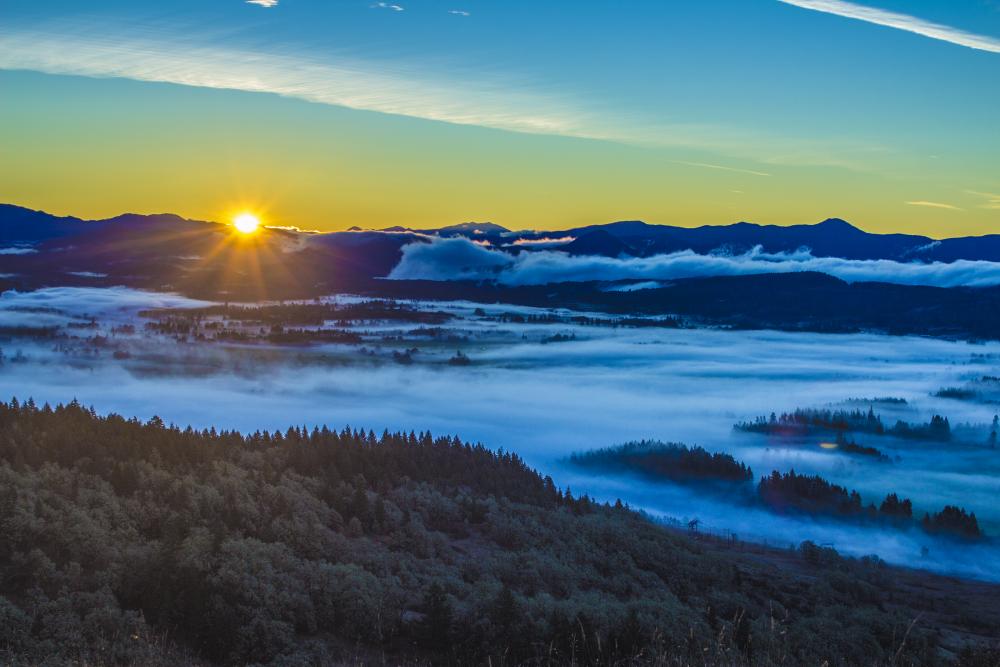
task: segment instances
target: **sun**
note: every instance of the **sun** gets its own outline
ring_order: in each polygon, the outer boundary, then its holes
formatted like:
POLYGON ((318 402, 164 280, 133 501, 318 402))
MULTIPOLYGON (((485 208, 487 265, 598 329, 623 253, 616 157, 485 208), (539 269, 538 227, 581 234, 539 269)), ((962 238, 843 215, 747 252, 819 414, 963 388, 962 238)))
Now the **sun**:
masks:
POLYGON ((257 231, 260 225, 260 220, 254 215, 248 212, 244 212, 236 216, 233 220, 234 227, 240 232, 244 234, 251 234, 257 231))

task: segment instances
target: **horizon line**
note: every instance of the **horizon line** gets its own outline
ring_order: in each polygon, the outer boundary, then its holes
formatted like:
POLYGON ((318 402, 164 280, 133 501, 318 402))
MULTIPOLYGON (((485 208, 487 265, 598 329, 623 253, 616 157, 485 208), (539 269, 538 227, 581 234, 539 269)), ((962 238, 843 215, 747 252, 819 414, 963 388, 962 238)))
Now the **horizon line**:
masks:
MULTIPOLYGON (((740 219, 731 222, 690 225, 671 223, 648 222, 640 219, 617 219, 601 222, 547 229, 528 228, 512 229, 491 221, 464 220, 460 222, 443 224, 437 227, 411 227, 403 225, 390 225, 380 228, 365 228, 356 224, 337 230, 319 230, 287 224, 260 225, 267 229, 306 234, 326 234, 367 232, 388 234, 404 232, 419 233, 434 232, 464 224, 493 224, 503 228, 507 232, 517 234, 559 232, 631 222, 635 222, 654 227, 668 227, 684 229, 699 229, 707 227, 730 227, 738 225, 752 225, 758 227, 814 227, 831 222, 841 222, 866 234, 879 236, 900 234, 925 238, 935 241, 960 238, 978 238, 998 235, 993 233, 945 237, 939 237, 907 232, 874 232, 839 216, 831 216, 815 222, 794 222, 789 224, 758 222, 740 219)), ((73 214, 60 215, 44 209, 7 202, 0 202, 0 208, 9 207, 37 213, 64 220, 68 218, 85 224, 111 221, 124 216, 135 216, 148 218, 160 216, 174 217, 186 222, 229 226, 228 222, 190 217, 175 212, 163 212, 141 213, 133 211, 127 211, 103 218, 83 218, 73 214)))

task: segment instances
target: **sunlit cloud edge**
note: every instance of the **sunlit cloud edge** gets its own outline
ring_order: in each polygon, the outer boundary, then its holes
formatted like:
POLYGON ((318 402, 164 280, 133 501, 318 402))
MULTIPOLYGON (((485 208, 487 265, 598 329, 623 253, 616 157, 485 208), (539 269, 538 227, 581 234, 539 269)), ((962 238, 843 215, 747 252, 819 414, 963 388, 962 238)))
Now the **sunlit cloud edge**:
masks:
POLYGON ((973 49, 995 53, 1000 53, 1000 39, 968 32, 952 27, 927 21, 913 16, 861 5, 840 0, 777 0, 783 3, 806 9, 905 31, 933 39, 973 49))

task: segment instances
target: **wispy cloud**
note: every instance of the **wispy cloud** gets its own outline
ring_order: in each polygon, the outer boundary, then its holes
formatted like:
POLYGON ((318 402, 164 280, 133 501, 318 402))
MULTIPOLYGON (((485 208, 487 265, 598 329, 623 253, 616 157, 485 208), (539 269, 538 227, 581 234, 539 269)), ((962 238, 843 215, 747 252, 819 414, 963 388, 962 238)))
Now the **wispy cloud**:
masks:
POLYGON ((122 78, 208 88, 269 93, 329 105, 516 132, 599 140, 644 147, 685 151, 685 160, 673 160, 676 165, 766 177, 771 173, 751 167, 772 161, 766 156, 774 150, 789 157, 774 162, 779 167, 821 165, 863 171, 868 163, 849 156, 869 154, 871 147, 841 140, 835 142, 749 131, 745 128, 715 124, 663 122, 628 109, 603 107, 568 95, 555 86, 513 79, 509 73, 450 68, 446 71, 417 62, 359 58, 345 53, 302 52, 298 45, 270 46, 267 52, 246 46, 221 46, 217 35, 192 33, 168 38, 153 27, 114 26, 68 22, 40 26, 32 30, 16 30, 0 25, 0 69, 107 78, 122 78))
POLYGON ((246 0, 246 3, 260 6, 266 8, 270 8, 274 7, 278 5, 278 0, 246 0))
POLYGON ((468 17, 471 15, 470 12, 463 10, 449 10, 448 13, 454 15, 462 16, 464 17, 468 17))
POLYGON ((387 9, 398 12, 402 12, 406 9, 400 5, 391 3, 383 2, 377 2, 370 6, 373 8, 387 9))
POLYGON ((488 76, 474 83, 432 77, 401 63, 355 59, 341 55, 328 61, 292 53, 266 53, 226 47, 204 46, 193 38, 163 42, 142 36, 122 37, 105 33, 91 38, 86 29, 77 29, 77 35, 65 30, 0 33, 0 69, 37 71, 54 74, 120 78, 211 88, 271 93, 319 103, 466 125, 473 125, 520 132, 604 139, 587 131, 595 123, 571 104, 546 94, 527 90, 511 92, 508 85, 490 83, 488 76))
POLYGON ((968 32, 952 27, 934 23, 912 16, 838 0, 777 0, 783 3, 815 11, 826 13, 905 31, 969 48, 996 53, 1000 53, 1000 39, 968 32))
POLYGON ((963 211, 964 209, 958 207, 947 203, 919 200, 914 201, 908 201, 904 203, 908 205, 931 208, 942 209, 957 211, 963 211))
POLYGON ((972 190, 966 190, 967 193, 978 197, 985 198, 985 202, 978 206, 978 208, 993 210, 1000 210, 1000 194, 984 192, 972 190))
POLYGON ((763 177, 770 177, 770 173, 748 169, 719 165, 710 163, 683 161, 672 161, 676 164, 680 164, 688 166, 727 171, 763 177))

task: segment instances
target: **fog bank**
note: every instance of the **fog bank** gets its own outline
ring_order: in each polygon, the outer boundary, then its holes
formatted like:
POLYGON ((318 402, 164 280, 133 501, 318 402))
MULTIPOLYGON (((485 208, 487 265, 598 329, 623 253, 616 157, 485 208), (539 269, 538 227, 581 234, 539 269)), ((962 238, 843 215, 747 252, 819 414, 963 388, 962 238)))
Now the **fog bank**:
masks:
POLYGON ((770 273, 821 272, 849 282, 873 281, 899 284, 945 287, 967 286, 982 287, 1000 284, 1000 263, 964 260, 947 263, 900 262, 889 260, 849 260, 832 257, 814 257, 807 248, 791 253, 765 253, 758 247, 744 254, 699 254, 689 250, 647 257, 626 257, 578 256, 555 250, 545 250, 512 254, 475 243, 464 238, 436 238, 427 243, 414 243, 404 246, 402 259, 389 275, 389 279, 462 280, 494 280, 505 285, 532 285, 563 282, 635 280, 661 280, 713 276, 731 276, 770 273))
POLYGON ((454 314, 446 337, 413 339, 413 322, 366 322, 354 328, 371 340, 361 345, 326 344, 303 346, 185 342, 143 331, 138 309, 200 303, 174 296, 122 289, 62 288, 0 295, 0 326, 43 316, 53 323, 109 322, 54 341, 0 340, 6 360, 0 367, 0 395, 56 403, 76 399, 98 410, 148 419, 155 415, 175 424, 243 430, 284 429, 292 424, 447 433, 515 452, 565 486, 609 500, 619 497, 660 517, 700 518, 706 527, 775 542, 828 541, 846 553, 875 553, 892 562, 993 578, 1000 569, 998 542, 957 551, 932 546, 927 560, 918 561, 922 536, 770 516, 672 487, 614 477, 583 475, 560 462, 568 453, 643 439, 678 441, 730 454, 752 466, 757 477, 775 470, 816 474, 860 492, 866 502, 878 502, 890 491, 913 499, 918 515, 954 503, 975 512, 987 534, 1000 535, 1000 451, 985 447, 985 431, 976 442, 933 443, 859 437, 859 442, 878 447, 894 460, 890 464, 823 450, 814 443, 793 445, 760 435, 733 432, 734 422, 802 407, 838 405, 851 398, 894 397, 907 400, 907 405, 870 404, 887 420, 925 421, 933 414, 946 414, 954 425, 989 423, 996 407, 932 396, 939 388, 984 375, 1000 375, 1000 346, 911 337, 744 331, 609 328, 562 323, 529 324, 498 320, 499 313, 546 314, 539 309, 459 303, 425 305, 454 314), (392 350, 419 347, 412 364, 392 363, 392 350), (471 359, 470 366, 454 366, 445 362, 459 348, 471 359), (138 324, 134 335, 113 334, 109 326, 127 322, 138 324), (87 341, 93 335, 107 335, 107 347, 97 348, 87 341), (130 353, 126 359, 111 355, 119 348, 130 353), (558 333, 564 342, 545 343, 558 333))

